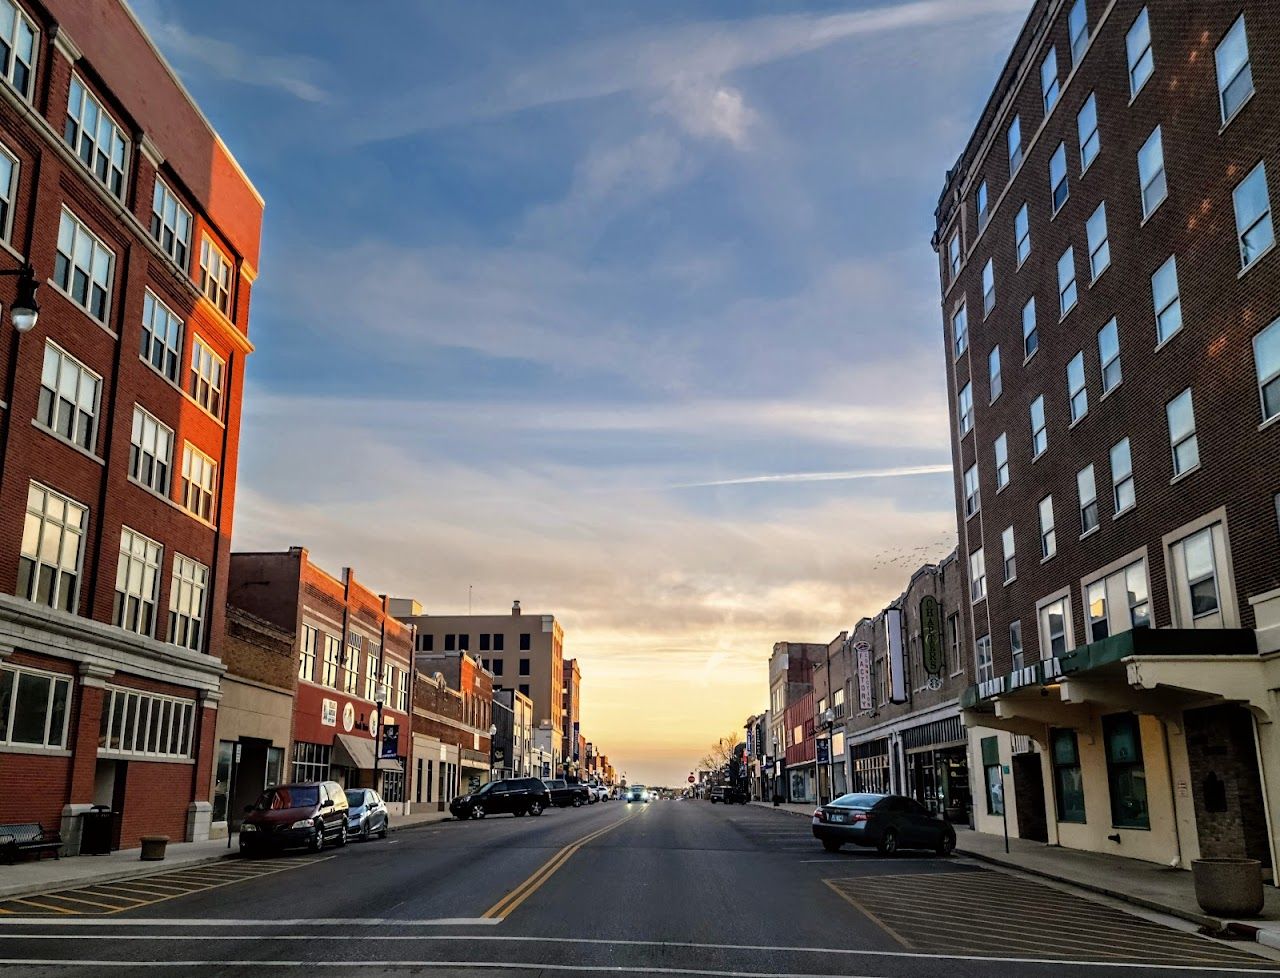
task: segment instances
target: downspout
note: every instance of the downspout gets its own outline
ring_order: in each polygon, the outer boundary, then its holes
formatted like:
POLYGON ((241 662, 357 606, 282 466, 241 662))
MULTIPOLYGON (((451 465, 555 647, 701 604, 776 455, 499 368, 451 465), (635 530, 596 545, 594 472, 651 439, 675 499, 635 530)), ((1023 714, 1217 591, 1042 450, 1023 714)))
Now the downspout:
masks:
MULTIPOLYGON (((1170 740, 1168 729, 1168 721, 1161 716, 1161 728, 1172 809, 1174 837, 1176 853, 1176 864, 1180 866, 1183 862, 1183 853, 1179 823, 1179 815, 1176 789, 1172 764, 1170 740)), ((1266 804, 1265 791, 1264 792, 1264 809, 1266 804)), ((1256 725, 1255 727, 1255 745, 1256 743, 1256 725)), ((1270 830, 1267 835, 1270 839, 1270 830)))

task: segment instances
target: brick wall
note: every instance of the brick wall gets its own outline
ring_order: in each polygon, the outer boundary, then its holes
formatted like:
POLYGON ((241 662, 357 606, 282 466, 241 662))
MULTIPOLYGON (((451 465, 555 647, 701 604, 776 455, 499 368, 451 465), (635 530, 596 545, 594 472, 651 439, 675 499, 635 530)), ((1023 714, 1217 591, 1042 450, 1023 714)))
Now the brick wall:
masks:
MULTIPOLYGON (((141 835, 166 834, 172 842, 185 841, 188 807, 192 799, 192 782, 195 766, 160 762, 128 761, 124 808, 120 826, 120 849, 135 848, 141 844, 141 835)), ((206 766, 203 781, 208 782, 208 771, 206 766)))
POLYGON ((230 674, 285 689, 295 689, 297 678, 297 663, 292 634, 275 627, 268 622, 235 607, 227 607, 227 632, 223 650, 223 658, 230 674))
POLYGON ((1242 707, 1225 705, 1186 711, 1184 718, 1197 832, 1203 857, 1246 857, 1258 859, 1267 867, 1271 864, 1264 802, 1258 772, 1258 763, 1250 714, 1242 707))

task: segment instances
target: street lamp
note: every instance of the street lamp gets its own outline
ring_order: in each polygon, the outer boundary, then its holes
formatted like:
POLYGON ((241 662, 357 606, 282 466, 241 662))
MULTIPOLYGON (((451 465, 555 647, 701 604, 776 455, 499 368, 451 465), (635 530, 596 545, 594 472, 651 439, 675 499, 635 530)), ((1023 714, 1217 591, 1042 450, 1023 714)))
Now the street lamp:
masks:
MULTIPOLYGON (((827 733, 827 754, 828 777, 827 788, 834 800, 832 744, 831 740, 835 717, 834 710, 828 708, 820 715, 820 719, 827 733)), ((819 803, 822 803, 822 792, 819 790, 819 803)))
POLYGON ((0 270, 0 276, 18 276, 17 294, 10 310, 11 321, 17 333, 28 333, 38 323, 39 307, 36 297, 38 287, 33 268, 30 264, 25 264, 19 268, 0 270))
POLYGON ((373 789, 381 793, 381 788, 378 782, 379 761, 382 749, 383 719, 383 709, 388 696, 388 688, 384 682, 379 682, 375 691, 375 700, 378 712, 375 727, 375 752, 373 774, 373 789))

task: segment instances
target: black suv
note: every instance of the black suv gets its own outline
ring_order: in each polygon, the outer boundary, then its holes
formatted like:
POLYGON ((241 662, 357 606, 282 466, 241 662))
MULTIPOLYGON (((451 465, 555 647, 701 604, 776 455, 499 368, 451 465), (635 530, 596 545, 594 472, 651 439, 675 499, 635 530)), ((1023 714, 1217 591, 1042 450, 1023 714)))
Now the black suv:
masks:
POLYGON ((550 803, 550 795, 546 786, 541 780, 533 777, 487 782, 475 792, 457 797, 450 803, 450 811, 455 818, 462 819, 474 818, 480 819, 490 815, 508 813, 516 816, 531 815, 540 815, 550 803))
POLYGON ((590 796, 587 786, 579 783, 572 784, 563 779, 552 779, 544 782, 549 791, 550 803, 557 807, 579 807, 589 803, 590 796))

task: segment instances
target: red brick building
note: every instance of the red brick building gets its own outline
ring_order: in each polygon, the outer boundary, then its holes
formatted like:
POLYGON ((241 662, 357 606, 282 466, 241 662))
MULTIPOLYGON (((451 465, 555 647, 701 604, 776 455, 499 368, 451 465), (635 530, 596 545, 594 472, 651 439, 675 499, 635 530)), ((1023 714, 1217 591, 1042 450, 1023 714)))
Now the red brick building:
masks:
MULTIPOLYGON (((376 787, 395 813, 406 798, 405 774, 409 749, 412 630, 387 612, 387 600, 360 584, 349 567, 338 579, 310 562, 306 548, 296 547, 282 553, 234 553, 230 563, 228 603, 268 622, 289 635, 296 659, 297 680, 292 705, 291 737, 284 775, 290 781, 334 779, 347 787, 376 787), (378 698, 384 703, 379 720, 378 698)), ((241 731, 220 729, 219 736, 228 743, 242 738, 241 731)))
POLYGON ((0 821, 38 821, 62 829, 70 852, 79 851, 79 814, 98 802, 116 810, 114 844, 133 847, 145 832, 198 840, 208 834, 210 767, 221 670, 222 615, 233 506, 251 286, 257 274, 263 201, 123 3, 113 0, 0 0, 6 57, 0 71, 0 272, 27 268, 39 289, 39 320, 28 333, 16 332, 13 311, 24 281, 10 274, 0 277, 0 638, 0 783, 25 789, 0 791, 0 821))
POLYGON ((414 678, 412 717, 413 744, 410 811, 445 811, 449 801, 470 787, 489 780, 492 766, 490 728, 493 718, 493 675, 465 650, 447 653, 418 654, 418 666, 414 678))

